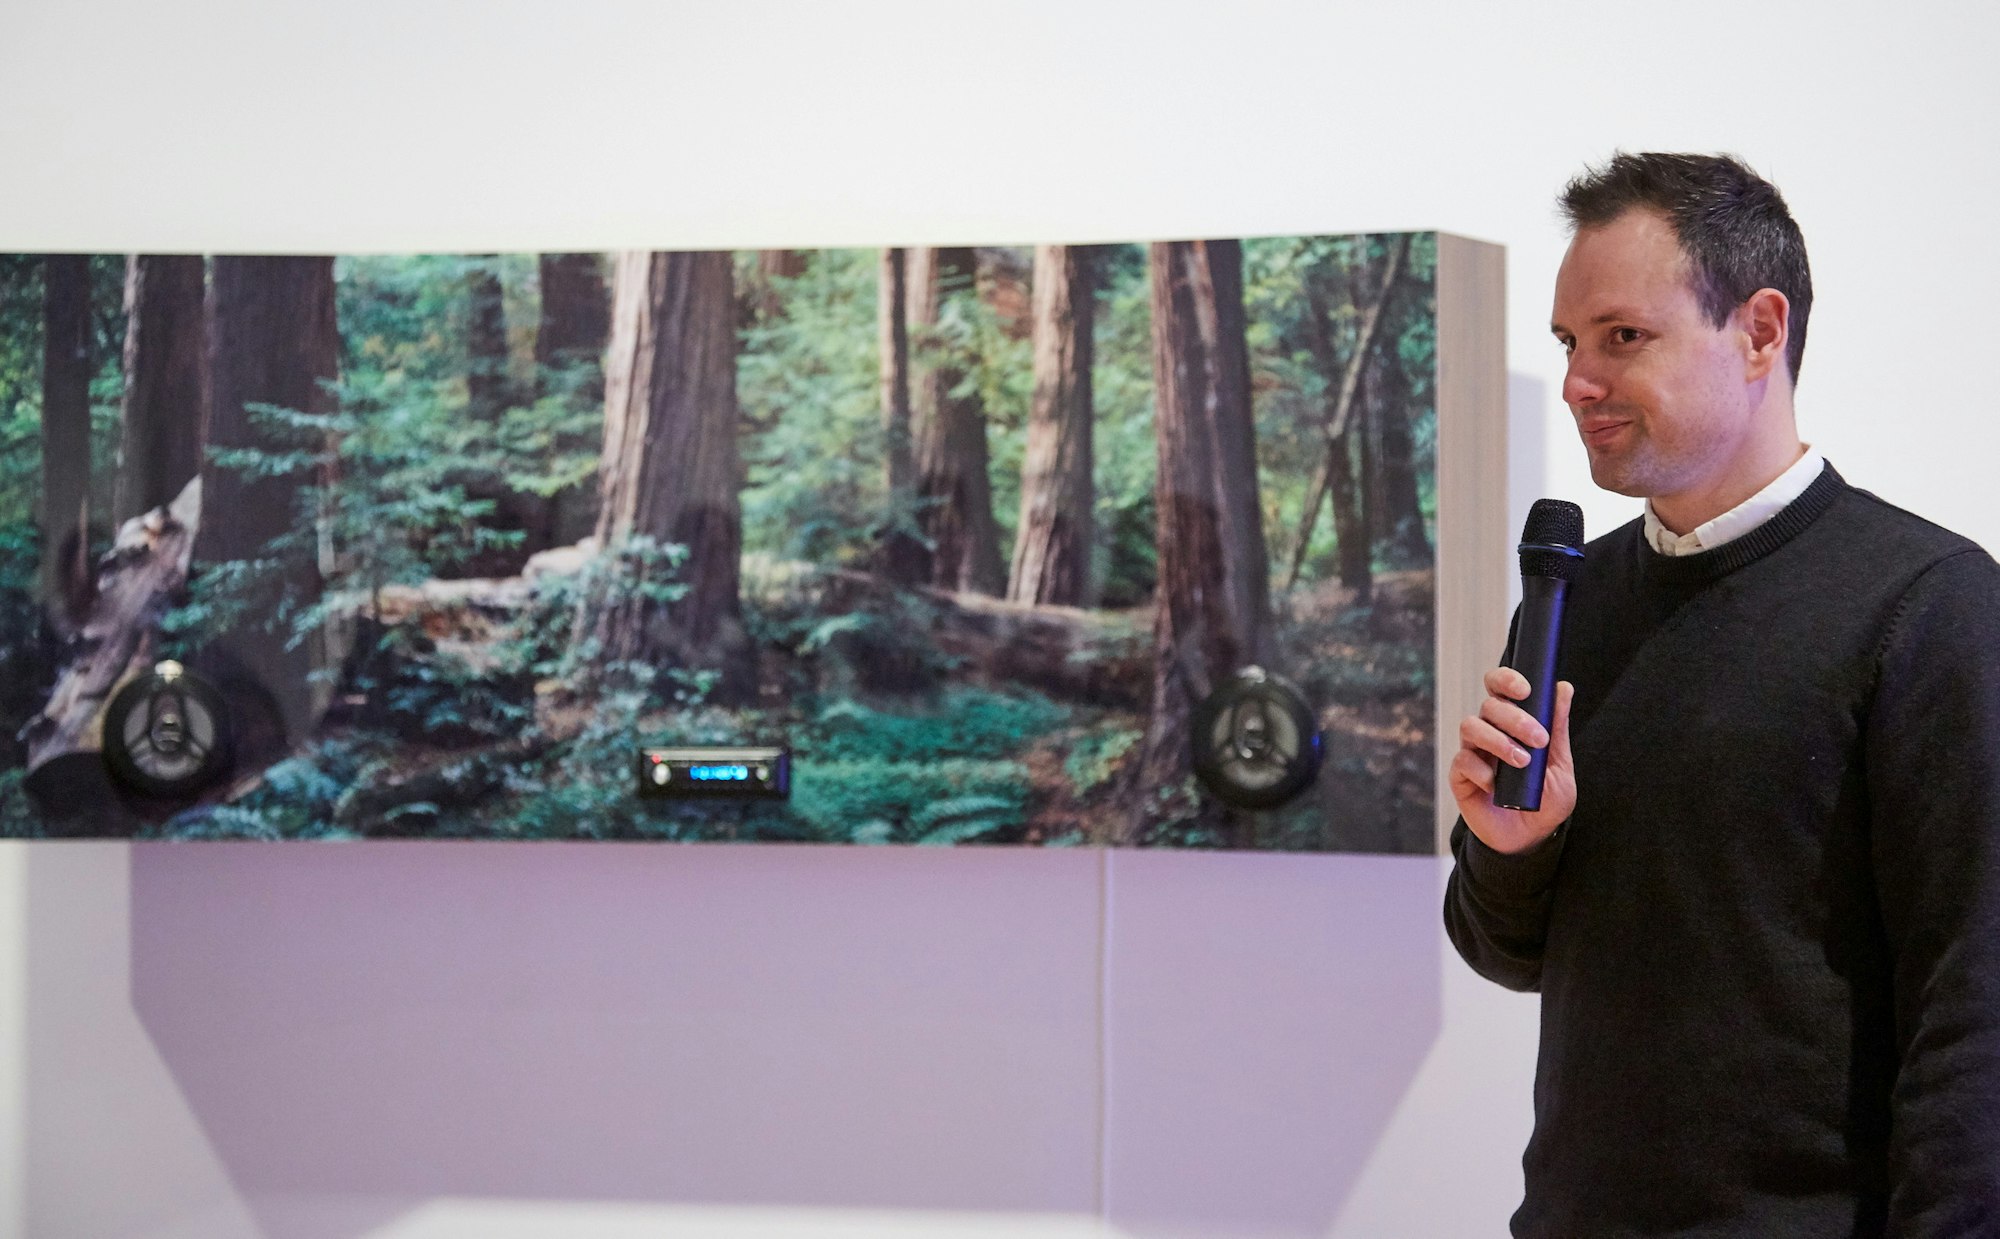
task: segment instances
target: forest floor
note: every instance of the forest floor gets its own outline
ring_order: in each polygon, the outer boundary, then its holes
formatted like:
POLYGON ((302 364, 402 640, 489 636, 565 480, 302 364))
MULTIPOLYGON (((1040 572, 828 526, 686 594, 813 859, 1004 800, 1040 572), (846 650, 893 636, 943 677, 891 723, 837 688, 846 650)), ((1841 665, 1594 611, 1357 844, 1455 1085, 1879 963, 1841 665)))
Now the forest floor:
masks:
MULTIPOLYGON (((377 601, 382 632, 402 634, 394 667, 375 667, 373 684, 345 683, 313 749, 270 770, 231 806, 197 809, 167 823, 161 833, 340 834, 502 837, 600 837, 1066 845, 1105 843, 1118 836, 1141 789, 1131 787, 1151 689, 1150 612, 1028 607, 951 594, 888 592, 870 577, 799 572, 760 597, 746 580, 746 607, 760 635, 757 700, 733 707, 633 693, 596 696, 510 670, 510 649, 546 581, 440 581, 385 590, 377 601), (632 787, 640 743, 787 743, 794 751, 793 799, 783 805, 640 805, 632 787)), ((1428 852, 1434 847, 1432 572, 1377 573, 1368 601, 1330 581, 1301 588, 1276 600, 1277 667, 1317 705, 1326 757, 1316 785, 1287 807, 1252 815, 1251 847, 1274 850, 1428 852)), ((1216 838, 1167 830, 1148 839, 1162 846, 1218 846, 1216 838)))

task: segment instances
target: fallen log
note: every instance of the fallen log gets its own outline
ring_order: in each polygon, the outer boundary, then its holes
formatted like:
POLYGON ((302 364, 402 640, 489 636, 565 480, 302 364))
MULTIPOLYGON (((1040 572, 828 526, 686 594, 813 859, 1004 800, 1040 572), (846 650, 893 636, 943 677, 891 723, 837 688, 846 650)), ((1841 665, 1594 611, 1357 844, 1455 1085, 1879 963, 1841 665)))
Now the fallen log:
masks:
POLYGON ((22 729, 21 738, 27 747, 26 769, 30 777, 44 765, 64 755, 102 751, 101 720, 107 699, 127 680, 149 669, 155 661, 160 620, 186 585, 193 542, 201 511, 201 483, 198 477, 190 481, 173 502, 134 517, 122 525, 112 548, 98 563, 96 591, 71 646, 72 657, 62 671, 43 710, 22 729))

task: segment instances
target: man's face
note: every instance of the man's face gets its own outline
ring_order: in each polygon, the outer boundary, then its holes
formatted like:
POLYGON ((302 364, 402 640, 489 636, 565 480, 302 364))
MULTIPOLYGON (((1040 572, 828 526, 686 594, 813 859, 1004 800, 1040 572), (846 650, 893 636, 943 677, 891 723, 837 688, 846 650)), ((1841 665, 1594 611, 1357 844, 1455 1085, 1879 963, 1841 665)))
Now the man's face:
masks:
POLYGON ((1632 497, 1665 498, 1709 492, 1721 487, 1751 434, 1751 402, 1745 383, 1744 335, 1728 322, 1716 329, 1702 311, 1691 284, 1687 265, 1668 219, 1650 210, 1633 208, 1604 226, 1578 231, 1557 274, 1552 329, 1570 356, 1562 396, 1575 417, 1597 486, 1632 497))

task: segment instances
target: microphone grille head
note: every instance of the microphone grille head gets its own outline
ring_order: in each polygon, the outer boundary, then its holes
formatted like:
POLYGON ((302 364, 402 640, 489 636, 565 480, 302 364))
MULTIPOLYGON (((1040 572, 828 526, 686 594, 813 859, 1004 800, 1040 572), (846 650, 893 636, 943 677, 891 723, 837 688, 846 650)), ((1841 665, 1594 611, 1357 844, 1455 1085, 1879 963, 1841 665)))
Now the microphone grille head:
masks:
POLYGON ((1557 578, 1567 581, 1574 580, 1582 565, 1581 548, 1584 542, 1584 522, 1581 508, 1573 502, 1546 498, 1535 501, 1525 522, 1519 554, 1522 574, 1557 578))

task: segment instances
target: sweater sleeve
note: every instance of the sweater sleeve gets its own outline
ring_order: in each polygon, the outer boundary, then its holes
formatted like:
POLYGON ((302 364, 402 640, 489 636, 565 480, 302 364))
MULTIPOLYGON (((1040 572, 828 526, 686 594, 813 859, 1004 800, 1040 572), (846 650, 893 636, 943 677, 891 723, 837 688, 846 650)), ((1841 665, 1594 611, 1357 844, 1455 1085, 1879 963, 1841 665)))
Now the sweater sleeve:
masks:
POLYGON ((1494 851, 1476 837, 1461 816, 1454 825, 1450 840, 1455 863, 1447 885, 1444 914, 1447 932, 1459 954, 1479 975, 1518 992, 1538 990, 1552 887, 1567 830, 1566 825, 1533 847, 1514 855, 1494 851))
MULTIPOLYGON (((1552 885, 1566 832, 1566 825, 1536 846, 1516 855, 1497 852, 1478 839, 1460 816, 1449 837, 1455 865, 1447 885, 1443 917, 1450 938, 1459 954, 1477 974, 1516 991, 1538 990, 1552 885)), ((1518 606, 1509 624, 1508 643, 1500 664, 1509 666, 1520 614, 1518 606)))
POLYGON ((1913 1239, 2000 1234, 2000 656, 2000 566, 1975 547, 1932 564, 1903 597, 1880 650, 1876 694, 1867 716, 1864 742, 1875 880, 1891 955, 1899 1063, 1891 1100, 1891 1213, 1888 1233, 1913 1239))

